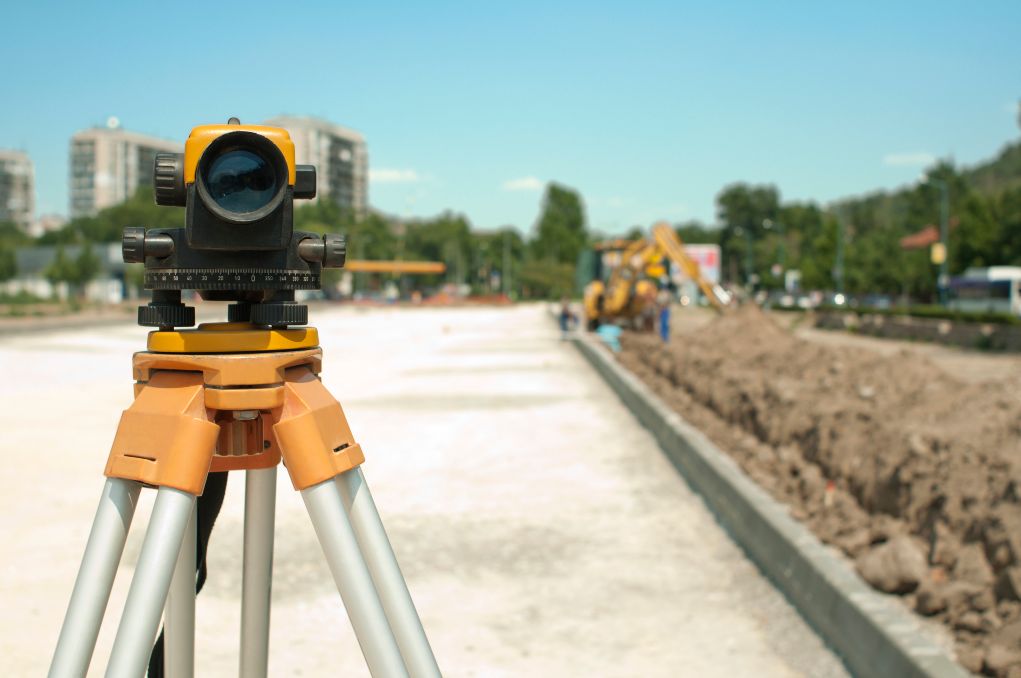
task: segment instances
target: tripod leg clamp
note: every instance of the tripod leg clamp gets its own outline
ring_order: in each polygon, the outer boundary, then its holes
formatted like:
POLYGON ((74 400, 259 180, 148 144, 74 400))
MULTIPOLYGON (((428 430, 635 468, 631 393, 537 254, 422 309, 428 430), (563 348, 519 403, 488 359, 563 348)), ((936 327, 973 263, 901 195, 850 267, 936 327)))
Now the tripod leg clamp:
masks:
POLYGON ((364 457, 360 447, 356 444, 341 407, 308 365, 285 370, 284 404, 273 430, 285 464, 295 489, 300 491, 341 474, 364 463, 364 457))
POLYGON ((153 372, 149 381, 141 387, 133 403, 122 415, 105 471, 105 476, 138 481, 153 486, 175 488, 194 495, 201 495, 221 428, 210 420, 205 406, 203 376, 201 372, 153 372))

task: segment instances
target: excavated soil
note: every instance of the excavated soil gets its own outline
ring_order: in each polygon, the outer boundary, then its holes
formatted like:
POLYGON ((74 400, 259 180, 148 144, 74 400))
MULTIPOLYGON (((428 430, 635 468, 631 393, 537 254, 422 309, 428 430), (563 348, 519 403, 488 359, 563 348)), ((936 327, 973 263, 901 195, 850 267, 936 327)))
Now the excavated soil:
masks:
POLYGON ((1021 677, 1021 391, 1018 374, 983 383, 964 383, 909 350, 886 356, 861 348, 820 345, 796 337, 750 305, 664 345, 652 335, 625 334, 619 359, 690 422, 740 463, 744 470, 825 541, 853 558, 861 575, 876 588, 899 596, 919 614, 941 620, 953 632, 959 661, 970 670, 988 675, 1021 677))

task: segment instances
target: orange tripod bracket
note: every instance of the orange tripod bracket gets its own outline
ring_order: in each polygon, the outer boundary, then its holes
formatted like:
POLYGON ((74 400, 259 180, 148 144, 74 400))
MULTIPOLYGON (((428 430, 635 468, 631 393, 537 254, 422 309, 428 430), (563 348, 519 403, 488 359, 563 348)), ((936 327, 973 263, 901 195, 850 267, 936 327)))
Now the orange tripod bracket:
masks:
POLYGON ((153 486, 168 486, 196 495, 202 494, 208 472, 275 467, 282 458, 296 490, 301 490, 357 467, 365 458, 353 437, 341 407, 320 381, 322 351, 306 345, 318 338, 313 330, 300 343, 282 343, 274 330, 247 329, 237 341, 238 327, 225 324, 191 331, 151 333, 148 346, 168 350, 216 349, 216 353, 139 352, 133 358, 136 400, 122 415, 105 471, 106 476, 138 481, 153 486), (256 346, 270 349, 244 353, 223 352, 232 344, 249 350, 256 346))

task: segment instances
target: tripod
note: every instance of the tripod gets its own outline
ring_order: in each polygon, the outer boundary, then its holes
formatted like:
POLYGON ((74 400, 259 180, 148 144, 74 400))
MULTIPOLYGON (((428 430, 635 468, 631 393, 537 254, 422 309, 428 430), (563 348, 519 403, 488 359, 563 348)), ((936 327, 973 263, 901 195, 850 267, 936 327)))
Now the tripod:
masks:
POLYGON ((163 613, 165 641, 164 662, 167 678, 190 678, 194 672, 194 624, 196 584, 196 497, 204 493, 208 474, 243 470, 246 474, 240 661, 242 678, 267 676, 270 601, 277 464, 283 460, 294 487, 301 495, 372 676, 440 676, 439 670, 360 467, 365 458, 349 428, 341 407, 319 380, 322 356, 316 329, 264 329, 245 323, 216 323, 185 331, 150 332, 147 351, 134 355, 135 400, 122 416, 105 470, 106 480, 49 672, 50 678, 86 675, 141 487, 157 488, 157 495, 105 674, 110 678, 138 678, 144 674, 163 613))

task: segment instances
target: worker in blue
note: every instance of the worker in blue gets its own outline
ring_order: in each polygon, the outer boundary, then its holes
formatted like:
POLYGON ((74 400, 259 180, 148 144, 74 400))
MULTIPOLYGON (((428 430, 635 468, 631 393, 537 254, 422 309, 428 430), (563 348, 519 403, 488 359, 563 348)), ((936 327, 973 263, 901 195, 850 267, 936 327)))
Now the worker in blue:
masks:
POLYGON ((658 326, 660 337, 664 343, 668 343, 670 335, 670 312, 671 314, 670 303, 671 299, 669 291, 662 288, 657 296, 657 305, 659 309, 658 318, 658 326))
POLYGON ((568 333, 576 321, 576 318, 571 308, 569 298, 565 296, 561 300, 561 306, 559 314, 559 323, 561 331, 561 340, 567 339, 568 333))

